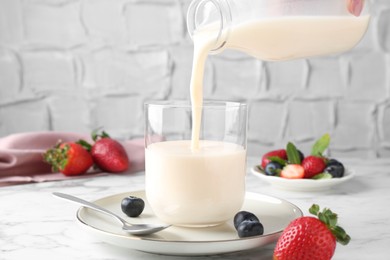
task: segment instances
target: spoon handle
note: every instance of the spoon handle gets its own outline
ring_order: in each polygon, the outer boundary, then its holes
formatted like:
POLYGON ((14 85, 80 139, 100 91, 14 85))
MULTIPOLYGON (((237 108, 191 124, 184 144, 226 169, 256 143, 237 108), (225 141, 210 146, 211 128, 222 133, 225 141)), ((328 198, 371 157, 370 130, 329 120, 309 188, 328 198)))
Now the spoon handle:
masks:
POLYGON ((123 224, 125 222, 121 218, 112 212, 100 206, 82 199, 71 195, 58 192, 53 192, 52 194, 55 196, 65 199, 75 202, 84 206, 95 210, 109 215, 115 218, 123 224))

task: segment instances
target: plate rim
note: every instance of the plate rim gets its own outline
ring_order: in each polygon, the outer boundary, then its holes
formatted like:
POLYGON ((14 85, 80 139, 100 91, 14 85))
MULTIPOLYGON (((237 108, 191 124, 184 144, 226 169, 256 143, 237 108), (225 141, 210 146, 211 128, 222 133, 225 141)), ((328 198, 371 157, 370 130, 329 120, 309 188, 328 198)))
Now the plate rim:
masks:
MULTIPOLYGON (((86 227, 102 234, 119 238, 132 240, 137 241, 144 241, 156 243, 161 243, 165 244, 169 243, 190 244, 216 243, 228 243, 242 241, 254 241, 260 238, 266 238, 274 236, 278 236, 282 233, 284 229, 271 233, 264 235, 249 237, 232 239, 216 240, 197 240, 193 241, 183 240, 169 240, 157 239, 144 236, 129 235, 127 236, 105 231, 95 227, 85 222, 80 215, 82 211, 86 209, 85 207, 81 206, 76 213, 76 220, 85 227, 86 227)), ((270 198, 279 200, 290 205, 292 209, 295 209, 297 213, 297 218, 304 215, 302 210, 296 205, 284 199, 277 197, 254 192, 245 192, 245 199, 247 195, 258 196, 264 196, 270 198)), ((132 191, 118 193, 100 198, 91 202, 98 203, 98 201, 122 195, 122 194, 137 193, 145 193, 145 190, 138 190, 132 191)))

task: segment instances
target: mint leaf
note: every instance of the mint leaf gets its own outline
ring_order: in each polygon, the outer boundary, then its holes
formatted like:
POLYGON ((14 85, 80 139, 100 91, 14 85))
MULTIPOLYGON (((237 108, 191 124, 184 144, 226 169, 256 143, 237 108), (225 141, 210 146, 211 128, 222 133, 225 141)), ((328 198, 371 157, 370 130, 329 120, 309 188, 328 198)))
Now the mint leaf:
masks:
POLYGON ((320 173, 316 175, 311 178, 315 180, 327 179, 331 179, 332 177, 332 175, 328 173, 320 173))
POLYGON ((270 161, 278 163, 283 166, 287 165, 287 162, 279 157, 275 156, 270 156, 266 158, 270 160, 270 161))
POLYGON ((330 141, 330 135, 328 134, 326 134, 321 137, 321 138, 317 140, 313 146, 311 151, 311 155, 315 156, 319 156, 322 157, 323 152, 328 148, 330 141))
POLYGON ((255 167, 262 173, 265 174, 265 170, 259 165, 255 167))
POLYGON ((297 149, 293 143, 289 142, 287 145, 286 152, 287 150, 287 157, 290 164, 300 164, 301 162, 299 154, 297 150, 297 149))

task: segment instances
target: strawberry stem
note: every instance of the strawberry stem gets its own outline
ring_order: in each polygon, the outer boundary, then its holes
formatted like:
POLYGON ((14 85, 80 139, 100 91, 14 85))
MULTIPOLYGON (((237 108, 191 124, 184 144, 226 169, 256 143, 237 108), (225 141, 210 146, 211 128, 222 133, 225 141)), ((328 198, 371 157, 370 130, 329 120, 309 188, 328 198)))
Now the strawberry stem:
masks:
POLYGON ((337 225, 338 218, 337 214, 332 212, 329 208, 324 208, 321 212, 319 205, 315 204, 313 204, 309 210, 310 213, 318 217, 320 221, 322 221, 329 229, 335 237, 337 242, 338 242, 343 245, 347 245, 350 242, 351 238, 346 232, 343 228, 337 225))
POLYGON ((77 143, 81 145, 81 146, 89 152, 91 151, 92 147, 93 146, 86 141, 81 139, 76 142, 77 143))
POLYGON ((65 168, 68 162, 67 154, 70 148, 69 144, 65 144, 61 149, 60 144, 59 142, 55 147, 48 150, 43 154, 43 158, 45 162, 49 163, 52 167, 52 172, 56 172, 65 168))
POLYGON ((93 130, 91 134, 92 140, 96 142, 99 138, 110 138, 110 136, 103 130, 101 134, 99 134, 100 128, 96 128, 98 129, 93 130))

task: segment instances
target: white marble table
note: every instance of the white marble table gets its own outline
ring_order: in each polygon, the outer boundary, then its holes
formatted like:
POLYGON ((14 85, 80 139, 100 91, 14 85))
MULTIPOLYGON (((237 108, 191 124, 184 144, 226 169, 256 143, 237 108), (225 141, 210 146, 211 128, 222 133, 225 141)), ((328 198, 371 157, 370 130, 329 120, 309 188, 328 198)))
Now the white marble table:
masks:
MULTIPOLYGON (((85 260, 92 259, 188 259, 188 257, 156 255, 118 247, 103 243, 90 235, 76 223, 75 215, 79 206, 53 197, 50 193, 57 191, 72 194, 90 200, 94 200, 110 195, 123 192, 139 190, 144 188, 144 172, 133 174, 104 176, 85 179, 72 179, 64 181, 13 186, 0 188, 0 260, 19 259, 81 259, 85 260)), ((309 215, 307 210, 314 202, 323 207, 328 207, 339 214, 340 223, 352 237, 351 243, 347 246, 338 245, 333 259, 389 259, 390 251, 390 159, 361 162, 349 160, 345 164, 355 169, 357 174, 351 182, 344 184, 333 190, 319 193, 310 193, 290 192, 278 190, 263 182, 248 172, 247 177, 247 190, 286 199, 301 208, 305 215, 309 215)), ((272 254, 275 244, 271 244, 265 247, 253 250, 224 255, 217 255, 205 257, 195 257, 200 259, 272 259, 272 254)), ((248 158, 248 168, 258 162, 253 158, 248 158)))

